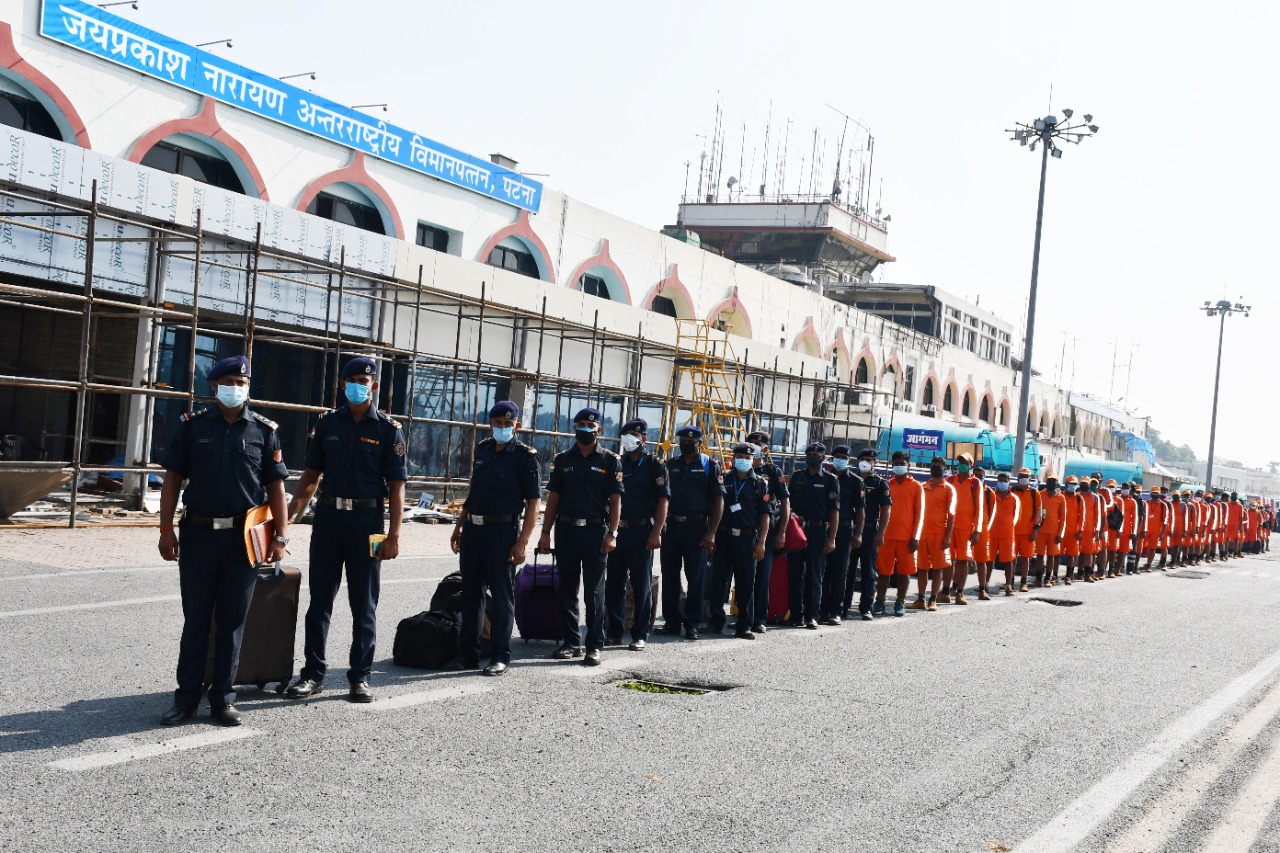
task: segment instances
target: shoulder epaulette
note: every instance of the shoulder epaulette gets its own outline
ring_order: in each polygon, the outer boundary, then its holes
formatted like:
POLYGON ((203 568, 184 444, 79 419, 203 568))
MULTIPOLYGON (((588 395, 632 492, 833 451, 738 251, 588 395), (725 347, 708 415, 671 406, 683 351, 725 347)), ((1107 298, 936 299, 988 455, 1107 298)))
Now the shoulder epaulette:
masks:
POLYGON ((620 458, 617 453, 607 448, 601 447, 599 449, 602 454, 607 457, 616 459, 620 458))
POLYGON ((520 446, 525 449, 526 452, 530 454, 536 455, 538 451, 534 446, 528 444, 520 443, 520 446))
POLYGON ((274 421, 256 412, 251 412, 252 416, 260 423, 273 430, 278 429, 278 424, 274 421))
POLYGON ((181 415, 180 420, 185 422, 206 414, 210 410, 207 408, 201 409, 192 412, 186 412, 181 415))

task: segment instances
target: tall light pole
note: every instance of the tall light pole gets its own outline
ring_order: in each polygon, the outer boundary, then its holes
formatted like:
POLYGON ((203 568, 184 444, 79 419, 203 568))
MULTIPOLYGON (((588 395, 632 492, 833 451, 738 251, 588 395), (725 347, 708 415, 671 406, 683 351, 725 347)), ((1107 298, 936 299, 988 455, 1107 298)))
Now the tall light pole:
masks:
POLYGON ((1225 320, 1230 314, 1241 313, 1247 318, 1252 307, 1224 299, 1214 303, 1206 300, 1202 308, 1209 317, 1220 316, 1220 329, 1217 353, 1208 455, 1205 479, 1206 490, 1211 490, 1216 437, 1216 427, 1222 354, 1225 326, 1225 320))
POLYGON ((1056 116, 1050 115, 1030 123, 1018 123, 1016 127, 1005 131, 1012 134, 1011 139, 1034 152, 1037 146, 1041 146, 1042 159, 1030 288, 1028 303, 1024 351, 1021 368, 1022 377, 1019 401, 1018 427, 1013 467, 1015 471, 1023 466, 1027 436, 1026 418, 1029 405, 1032 353, 1034 336, 1039 264, 1043 219, 1048 156, 1060 159, 1063 153, 1058 143, 1066 140, 1078 145, 1083 138, 1097 133, 1099 126, 1092 124, 1093 116, 1086 114, 1081 123, 1070 124, 1074 114, 1071 109, 1063 109, 1064 120, 1060 123, 1056 116))

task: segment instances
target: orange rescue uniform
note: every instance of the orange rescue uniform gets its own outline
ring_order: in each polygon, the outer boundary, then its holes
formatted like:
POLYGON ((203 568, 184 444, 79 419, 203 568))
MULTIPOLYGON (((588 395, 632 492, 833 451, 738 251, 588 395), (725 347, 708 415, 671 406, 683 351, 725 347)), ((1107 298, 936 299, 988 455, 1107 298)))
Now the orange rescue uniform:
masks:
POLYGON ((973 546, 970 541, 972 535, 982 525, 984 494, 985 485, 971 474, 962 477, 958 474, 952 476, 948 481, 955 491, 956 499, 954 514, 955 518, 951 541, 952 558, 956 560, 973 560, 973 546))
POLYGON ((1053 557, 1061 554, 1066 521, 1066 495, 1059 491, 1051 495, 1046 492, 1040 496, 1045 515, 1036 542, 1036 554, 1053 557))
POLYGON ((994 561, 1000 563, 1011 563, 1016 557, 1016 527, 1019 520, 1020 502, 1013 492, 997 493, 992 504, 992 522, 990 532, 990 540, 991 554, 994 561))
POLYGON ((1065 521, 1062 548, 1062 553, 1070 557, 1076 557, 1081 553, 1083 527, 1086 501, 1083 495, 1075 493, 1065 495, 1065 521))
POLYGON ((892 510, 889 521, 882 533, 884 539, 877 556, 877 569, 880 575, 914 575, 916 571, 916 555, 909 547, 909 540, 920 540, 924 511, 923 488, 919 482, 907 475, 901 482, 893 475, 888 482, 892 510))
POLYGON ((1041 502, 1039 492, 1030 487, 1020 491, 1010 490, 1019 503, 1019 515, 1016 527, 1017 556, 1028 558, 1036 556, 1036 544, 1034 528, 1040 522, 1041 502))
POLYGON ((947 525, 955 515, 957 500, 956 492, 953 486, 945 480, 936 486, 931 480, 922 485, 924 497, 924 514, 919 548, 917 552, 917 567, 922 570, 934 570, 948 568, 951 564, 949 543, 946 539, 947 525))

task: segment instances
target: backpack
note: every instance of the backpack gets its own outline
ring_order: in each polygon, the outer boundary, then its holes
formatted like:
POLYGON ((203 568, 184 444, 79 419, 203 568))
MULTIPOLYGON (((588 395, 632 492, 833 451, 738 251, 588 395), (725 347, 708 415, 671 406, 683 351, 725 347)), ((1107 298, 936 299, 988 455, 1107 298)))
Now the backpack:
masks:
POLYGON ((452 613, 427 611, 402 620, 396 630, 393 648, 393 659, 396 665, 409 667, 432 669, 441 667, 459 652, 460 620, 452 613))
POLYGON ((1106 520, 1108 528, 1113 531, 1119 531, 1122 529, 1124 516, 1123 510, 1117 502, 1107 511, 1106 520))

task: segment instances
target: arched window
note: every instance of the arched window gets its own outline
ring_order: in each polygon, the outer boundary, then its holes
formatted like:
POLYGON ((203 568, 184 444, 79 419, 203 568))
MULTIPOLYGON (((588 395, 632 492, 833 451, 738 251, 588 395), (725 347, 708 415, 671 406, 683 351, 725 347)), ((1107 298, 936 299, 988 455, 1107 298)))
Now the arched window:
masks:
POLYGON ((612 299, 609 287, 605 279, 599 276, 584 273, 581 277, 579 282, 580 288, 583 292, 592 295, 603 298, 607 300, 612 299))
POLYGON ((991 415, 989 398, 984 397, 981 403, 978 419, 985 422, 990 422, 991 415))
POLYGON ((663 296, 655 296, 649 306, 649 310, 662 315, 674 318, 678 318, 677 308, 673 300, 663 296))
POLYGON ((953 407, 953 396, 951 387, 949 385, 944 392, 943 403, 942 407, 944 411, 951 412, 953 407))
POLYGON ((378 234, 387 234, 387 229, 385 219, 373 200, 357 187, 351 184, 342 183, 331 185, 316 195, 306 208, 306 212, 327 219, 378 234))
POLYGON ((961 415, 964 417, 970 417, 972 408, 972 394, 966 392, 963 398, 961 415))
POLYGON ((11 91, 6 87, 0 90, 0 123, 12 127, 40 135, 55 140, 62 141, 62 135, 52 115, 37 101, 11 91))
POLYGON ((537 262, 534 256, 518 239, 508 238, 491 250, 486 262, 490 266, 511 271, 524 276, 538 279, 540 275, 537 262))
POLYGON ((869 374, 870 368, 868 362, 864 358, 859 360, 854 379, 855 384, 863 385, 869 383, 869 374))
POLYGON ((184 134, 177 134, 154 145, 142 158, 141 165, 162 171, 187 177, 199 182, 242 194, 247 194, 245 186, 232 163, 218 149, 195 136, 184 134))
POLYGON ((923 393, 922 404, 924 406, 931 406, 935 405, 935 394, 934 383, 931 379, 926 382, 923 393))

